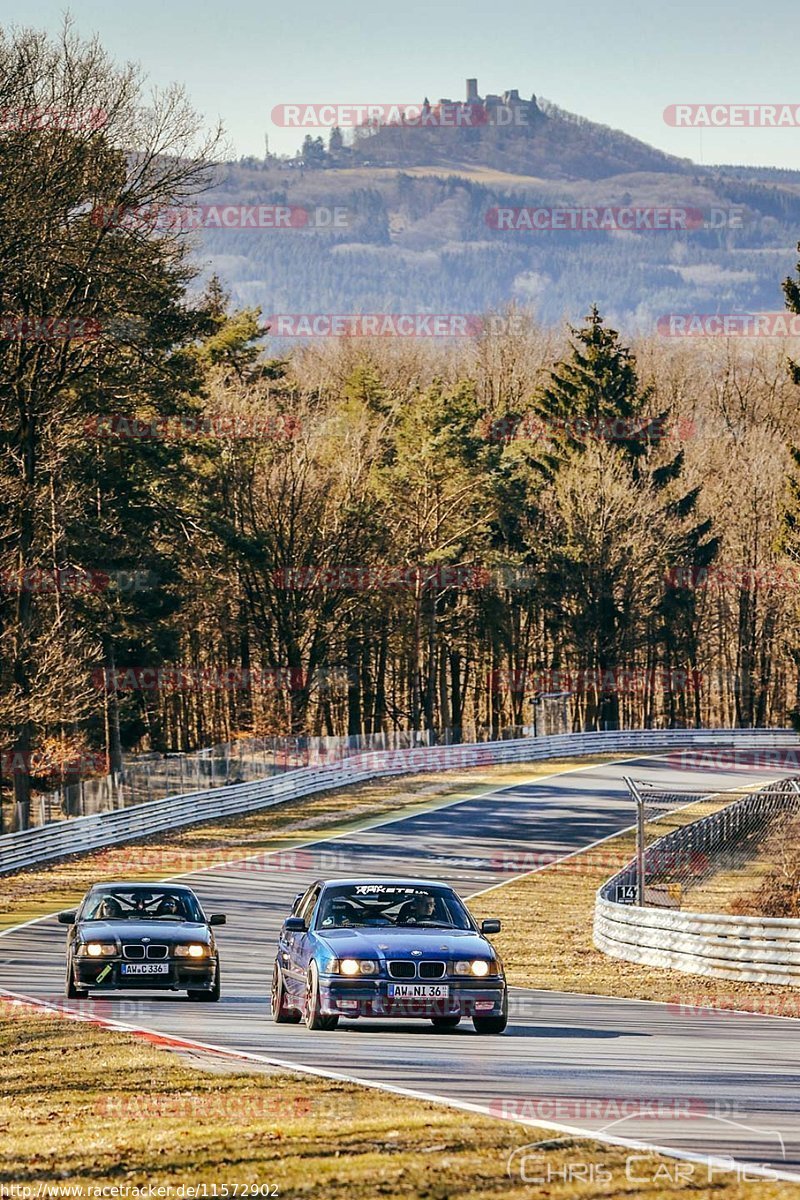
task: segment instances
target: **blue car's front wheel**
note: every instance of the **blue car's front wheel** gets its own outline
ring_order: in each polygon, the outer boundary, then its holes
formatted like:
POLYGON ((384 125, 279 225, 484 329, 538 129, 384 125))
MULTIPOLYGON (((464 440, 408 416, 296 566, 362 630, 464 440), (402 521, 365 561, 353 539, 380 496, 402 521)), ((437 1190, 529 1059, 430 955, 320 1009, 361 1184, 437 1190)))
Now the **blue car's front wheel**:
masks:
POLYGON ((318 970, 313 962, 308 972, 305 1011, 305 1024, 309 1030, 332 1030, 336 1028, 339 1020, 338 1015, 328 1015, 322 1013, 318 970))
POLYGON ((289 1005, 282 973, 277 962, 274 964, 271 993, 271 1009, 273 1020, 277 1023, 289 1023, 296 1024, 300 1022, 302 1018, 300 1012, 289 1005))
POLYGON ((461 1020, 460 1014, 456 1015, 438 1015, 431 1018, 433 1026, 438 1029, 449 1029, 457 1027, 461 1020))
POLYGON ((473 1023, 476 1033, 484 1035, 494 1035, 502 1033, 507 1028, 508 1016, 508 997, 507 988, 504 987, 501 1011, 498 1015, 473 1015, 473 1023))

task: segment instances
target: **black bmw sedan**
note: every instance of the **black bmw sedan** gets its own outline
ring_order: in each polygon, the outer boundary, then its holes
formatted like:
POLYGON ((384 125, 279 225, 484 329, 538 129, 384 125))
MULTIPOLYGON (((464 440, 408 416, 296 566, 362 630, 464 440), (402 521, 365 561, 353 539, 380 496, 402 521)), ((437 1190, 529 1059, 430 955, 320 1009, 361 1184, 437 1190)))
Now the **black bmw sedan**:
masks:
POLYGON ((218 1001, 220 994, 220 963, 212 927, 226 923, 225 915, 217 914, 206 917, 194 892, 188 887, 170 884, 147 885, 143 884, 107 883, 90 888, 78 909, 59 913, 58 921, 70 927, 67 940, 65 993, 70 998, 86 997, 89 991, 113 991, 133 989, 185 990, 191 1000, 218 1001))

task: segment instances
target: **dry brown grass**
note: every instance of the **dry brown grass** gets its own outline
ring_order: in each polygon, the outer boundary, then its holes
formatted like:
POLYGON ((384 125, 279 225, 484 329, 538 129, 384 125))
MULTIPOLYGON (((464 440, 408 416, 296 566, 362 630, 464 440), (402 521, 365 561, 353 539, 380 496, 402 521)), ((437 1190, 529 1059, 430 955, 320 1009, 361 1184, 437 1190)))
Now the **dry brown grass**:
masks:
POLYGON ((691 892, 691 907, 703 912, 724 912, 742 915, 800 919, 800 814, 788 817, 783 815, 774 821, 754 853, 739 863, 718 872, 691 892))

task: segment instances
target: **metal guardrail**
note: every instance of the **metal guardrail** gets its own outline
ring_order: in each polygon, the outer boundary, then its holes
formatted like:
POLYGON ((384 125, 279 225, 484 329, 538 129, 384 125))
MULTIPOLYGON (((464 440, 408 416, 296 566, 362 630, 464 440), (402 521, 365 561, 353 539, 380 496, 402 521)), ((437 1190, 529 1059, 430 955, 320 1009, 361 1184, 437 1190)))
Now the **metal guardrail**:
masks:
POLYGON ((800 747, 797 736, 786 730, 650 730, 567 734, 547 737, 361 753, 321 767, 302 768, 258 781, 176 796, 112 811, 74 818, 0 837, 0 874, 213 819, 241 815, 319 792, 384 776, 506 763, 539 761, 559 757, 676 748, 694 749, 800 747))
MULTIPOLYGON (((637 867, 633 861, 604 884, 597 892, 594 925, 594 945, 611 956, 644 965, 680 970, 685 973, 748 982, 763 982, 800 986, 800 919, 738 916, 632 905, 618 901, 636 883, 637 867)), ((795 780, 782 780, 743 798, 654 842, 645 855, 645 880, 651 867, 657 872, 659 863, 669 863, 671 868, 735 843, 758 823, 764 824, 783 812, 796 813, 800 807, 800 797, 795 780)))

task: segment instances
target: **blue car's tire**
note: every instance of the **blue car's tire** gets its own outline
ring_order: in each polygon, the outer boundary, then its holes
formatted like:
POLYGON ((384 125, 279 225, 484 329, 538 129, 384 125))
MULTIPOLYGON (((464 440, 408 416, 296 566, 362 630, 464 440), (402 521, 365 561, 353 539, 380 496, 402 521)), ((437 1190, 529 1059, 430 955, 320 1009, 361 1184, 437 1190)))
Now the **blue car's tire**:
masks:
POLYGON ((499 1015, 473 1016, 473 1023, 476 1033, 486 1035, 494 1035, 502 1033, 507 1028, 508 1016, 508 997, 507 990, 504 990, 502 1006, 502 1010, 499 1015))
POLYGON ((302 1013, 289 1005, 282 974, 277 961, 274 965, 271 992, 271 1013, 275 1023, 288 1023, 297 1024, 302 1020, 302 1013))
POLYGON ((316 966, 312 963, 307 976, 307 988, 305 1010, 305 1023, 307 1028, 314 1031, 335 1029, 338 1024, 338 1015, 323 1015, 321 1011, 321 1002, 319 988, 319 978, 316 966))
POLYGON ((458 1014, 454 1015, 448 1015, 434 1016, 430 1019, 435 1028, 444 1030, 454 1028, 458 1026, 461 1020, 461 1016, 458 1014))

